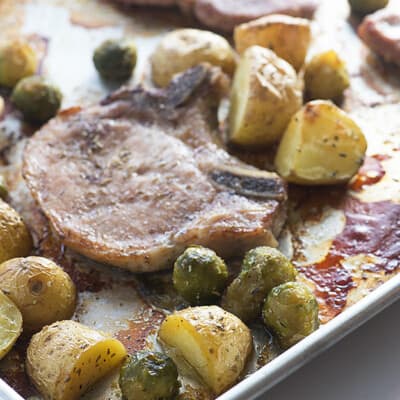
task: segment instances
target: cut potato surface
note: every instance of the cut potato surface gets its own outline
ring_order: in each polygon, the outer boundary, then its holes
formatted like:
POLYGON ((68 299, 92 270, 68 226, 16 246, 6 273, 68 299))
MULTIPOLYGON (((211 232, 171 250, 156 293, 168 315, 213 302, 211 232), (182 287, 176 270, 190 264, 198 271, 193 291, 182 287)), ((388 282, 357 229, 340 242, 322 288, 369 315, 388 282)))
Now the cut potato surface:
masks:
POLYGON ((273 51, 280 57, 287 61, 297 70, 301 68, 304 62, 311 39, 311 25, 309 21, 305 19, 276 14, 263 17, 240 25, 235 28, 234 35, 235 46, 237 51, 241 54, 248 48, 254 45, 257 45, 268 48, 273 51))
POLYGON ((243 146, 255 147, 268 145, 279 140, 292 116, 302 106, 302 92, 300 82, 293 67, 270 50, 259 46, 252 46, 245 51, 235 73, 231 96, 231 105, 229 115, 230 139, 233 143, 243 146))
POLYGON ((4 357, 12 347, 20 335, 22 331, 22 316, 16 305, 5 295, 0 291, 0 360, 4 357))
POLYGON ((280 143, 275 161, 276 168, 281 176, 290 182, 309 185, 328 184, 335 184, 347 181, 356 174, 363 162, 367 147, 367 143, 363 133, 356 123, 343 111, 329 101, 318 100, 307 103, 292 119, 280 143))
POLYGON ((33 336, 27 351, 27 372, 36 387, 47 400, 76 400, 93 384, 119 365, 126 356, 126 351, 121 342, 108 336, 102 332, 96 331, 74 321, 66 320, 45 327, 38 333, 33 336))
POLYGON ((0 265, 0 289, 10 297, 19 308, 23 316, 24 326, 24 332, 35 332, 39 330, 44 326, 52 323, 58 320, 64 320, 70 318, 74 312, 76 303, 76 291, 75 286, 70 277, 56 264, 51 260, 41 257, 28 257, 26 258, 15 258, 5 262, 0 265))
POLYGON ((249 329, 235 316, 216 306, 205 306, 185 309, 167 317, 160 327, 159 336, 162 343, 187 361, 196 371, 210 388, 217 394, 221 393, 235 383, 241 373, 252 350, 252 339, 249 329))

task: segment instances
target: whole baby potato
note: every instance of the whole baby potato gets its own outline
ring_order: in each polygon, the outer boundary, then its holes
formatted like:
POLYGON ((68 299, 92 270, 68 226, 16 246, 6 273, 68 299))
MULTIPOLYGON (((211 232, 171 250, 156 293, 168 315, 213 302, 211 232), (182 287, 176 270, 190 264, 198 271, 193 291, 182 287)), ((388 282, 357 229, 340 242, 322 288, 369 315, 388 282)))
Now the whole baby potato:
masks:
POLYGON ((250 46, 257 45, 271 49, 280 57, 287 61, 298 71, 303 65, 311 39, 311 25, 308 20, 289 16, 276 14, 277 15, 270 15, 236 26, 234 33, 234 37, 236 50, 241 54, 250 46))
POLYGON ((168 85, 174 75, 199 64, 205 62, 221 67, 223 71, 229 75, 233 74, 236 65, 235 54, 233 50, 226 39, 219 35, 208 31, 195 29, 180 29, 167 34, 161 41, 155 50, 151 57, 152 75, 153 82, 157 85, 163 87, 168 85))
POLYGON ((269 49, 258 46, 252 46, 245 51, 239 63, 234 76, 231 98, 231 104, 229 114, 230 141, 238 145, 252 147, 267 146, 279 140, 291 118, 302 105, 302 89, 296 73, 292 66, 269 49))
POLYGON ((32 241, 31 236, 27 228, 20 215, 6 203, 0 199, 0 263, 12 258, 27 256, 30 252, 32 248, 32 241))
POLYGON ((74 312, 76 304, 76 291, 75 286, 70 277, 56 264, 51 260, 41 257, 32 257, 23 258, 15 258, 5 262, 0 265, 0 289, 17 305, 21 312, 23 317, 24 332, 35 332, 41 329, 45 325, 51 324, 56 321, 70 318, 74 312))

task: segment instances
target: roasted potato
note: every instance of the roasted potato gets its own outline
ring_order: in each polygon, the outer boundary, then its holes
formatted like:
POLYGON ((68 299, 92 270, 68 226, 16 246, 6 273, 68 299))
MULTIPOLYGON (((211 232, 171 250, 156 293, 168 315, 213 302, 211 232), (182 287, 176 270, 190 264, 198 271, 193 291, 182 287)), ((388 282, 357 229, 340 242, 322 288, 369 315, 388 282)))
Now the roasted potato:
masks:
POLYGON ((228 270, 225 263, 213 250, 199 246, 191 246, 177 259, 174 265, 173 278, 173 283, 175 288, 182 297, 192 305, 210 304, 219 298, 225 288, 228 277, 228 270))
POLYGON ((248 48, 254 45, 257 45, 268 48, 292 65, 297 71, 302 67, 311 41, 311 26, 309 21, 305 19, 276 14, 263 17, 237 26, 234 32, 234 38, 236 50, 241 54, 248 48))
POLYGON ((74 312, 76 304, 76 291, 75 286, 70 277, 56 264, 52 261, 41 257, 28 257, 26 258, 17 258, 6 261, 0 265, 0 289, 13 300, 20 310, 23 316, 24 326, 24 331, 29 332, 35 332, 41 329, 45 325, 51 324, 56 321, 70 318, 74 312))
POLYGON ((331 184, 336 184, 348 181, 356 173, 363 162, 367 147, 367 143, 363 133, 356 123, 343 111, 329 101, 318 100, 307 103, 292 119, 283 137, 278 149, 275 161, 276 168, 280 175, 289 182, 308 185, 331 184))
POLYGON ((3 44, 0 48, 0 84, 8 87, 12 87, 21 79, 35 74, 38 66, 38 60, 36 54, 30 45, 26 42, 22 40, 14 40, 3 44))
POLYGON ((28 255, 32 248, 32 240, 29 232, 20 215, 6 203, 0 199, 0 263, 15 257, 20 257, 28 255))
POLYGON ((185 309, 174 313, 166 318, 159 329, 159 338, 163 345, 172 350, 174 354, 184 358, 194 369, 209 387, 217 394, 222 392, 235 383, 241 373, 252 350, 252 339, 249 329, 235 316, 216 306, 205 306, 185 309))
POLYGON ((45 400, 76 400, 92 385, 112 370, 120 365, 126 356, 126 351, 123 345, 117 340, 112 338, 101 332, 94 330, 74 321, 68 320, 54 323, 45 327, 38 333, 33 336, 27 350, 26 367, 28 375, 45 400))
POLYGON ((300 83, 293 67, 270 50, 259 46, 252 46, 245 51, 235 72, 231 96, 231 104, 229 114, 230 141, 236 144, 244 146, 266 146, 279 140, 292 116, 302 106, 302 92, 300 83))
POLYGON ((16 305, 4 294, 0 291, 0 360, 5 356, 12 347, 20 335, 22 331, 22 316, 16 305))
POLYGON ((263 319, 267 327, 275 333, 282 348, 287 348, 295 344, 319 328, 319 321, 318 314, 319 310, 318 303, 315 296, 304 284, 297 282, 288 282, 274 288, 269 294, 265 302, 263 309, 263 319))
POLYGON ((221 67, 223 71, 232 76, 236 65, 235 54, 233 50, 226 39, 214 33, 207 31, 195 29, 180 29, 167 34, 161 41, 155 50, 151 57, 152 75, 152 79, 155 84, 162 87, 167 86, 174 75, 203 62, 207 62, 213 65, 221 67))
POLYGON ((325 52, 315 55, 306 66, 304 76, 306 97, 311 100, 315 99, 340 100, 343 95, 343 93, 350 85, 349 75, 345 63, 333 49, 325 52))

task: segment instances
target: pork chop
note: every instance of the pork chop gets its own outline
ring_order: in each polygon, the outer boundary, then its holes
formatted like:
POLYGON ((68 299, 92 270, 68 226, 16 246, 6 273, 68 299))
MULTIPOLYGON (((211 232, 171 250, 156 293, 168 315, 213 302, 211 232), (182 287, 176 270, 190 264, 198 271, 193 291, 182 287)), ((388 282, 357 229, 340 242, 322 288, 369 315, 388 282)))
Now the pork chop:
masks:
POLYGON ((177 0, 181 7, 187 11, 191 6, 192 12, 199 21, 210 28, 226 32, 230 32, 239 24, 253 20, 266 15, 275 14, 285 14, 293 16, 304 17, 309 18, 313 16, 318 4, 318 0, 177 0))
POLYGON ((217 111, 220 96, 223 91, 225 78, 220 71, 206 66, 198 66, 177 77, 166 90, 146 90, 140 87, 119 90, 100 105, 58 116, 34 135, 25 149, 23 174, 30 190, 64 244, 92 259, 138 272, 152 271, 170 267, 178 255, 190 244, 199 244, 212 248, 224 257, 238 255, 257 245, 274 245, 285 218, 286 189, 281 179, 274 173, 258 170, 243 163, 231 156, 219 145, 217 111))
POLYGON ((387 61, 400 65, 400 12, 388 9, 384 9, 364 18, 358 29, 358 33, 360 37, 372 51, 383 57, 387 61))

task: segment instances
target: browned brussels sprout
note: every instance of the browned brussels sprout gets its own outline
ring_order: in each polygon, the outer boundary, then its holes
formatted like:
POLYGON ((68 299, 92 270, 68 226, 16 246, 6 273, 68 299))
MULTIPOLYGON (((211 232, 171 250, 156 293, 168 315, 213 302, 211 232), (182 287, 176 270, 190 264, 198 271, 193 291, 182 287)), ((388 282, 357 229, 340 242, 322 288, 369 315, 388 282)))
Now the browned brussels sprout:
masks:
POLYGON ((56 115, 61 105, 62 95, 59 89, 44 78, 39 76, 34 76, 22 79, 14 89, 12 94, 11 99, 14 104, 22 113, 27 120, 38 123, 44 123, 56 115))
POLYGON ((226 285, 228 274, 228 270, 224 261, 212 250, 199 246, 191 246, 176 260, 173 273, 173 280, 174 286, 180 295, 186 300, 193 305, 209 304, 220 297, 226 285))
POLYGON ((137 59, 137 52, 136 45, 132 42, 113 40, 107 40, 100 45, 94 52, 93 59, 94 64, 101 77, 106 80, 119 81, 123 81, 130 78, 135 67, 137 59))
POLYGON ((267 298, 263 308, 263 319, 265 324, 269 328, 276 334, 281 347, 287 348, 295 344, 316 330, 319 326, 318 313, 319 309, 317 301, 314 295, 305 285, 298 282, 289 282, 276 287, 271 291, 267 298))
POLYGON ((161 353, 144 351, 141 351, 129 357, 124 363, 121 368, 119 382, 124 400, 166 400, 173 399, 178 394, 180 385, 178 379, 178 373, 177 368, 172 359, 161 353))
POLYGON ((272 288, 282 283, 295 280, 297 275, 297 271, 287 258, 279 250, 269 247, 259 247, 249 251, 245 256, 241 272, 235 280, 230 284, 222 301, 222 307, 228 311, 236 315, 244 321, 250 321, 260 316, 263 303, 267 295, 272 288))

